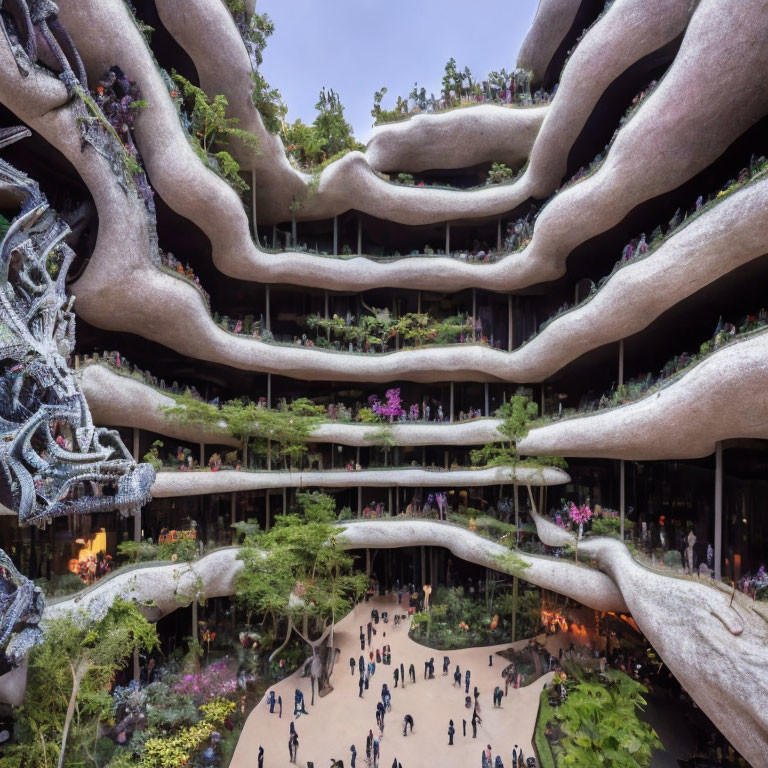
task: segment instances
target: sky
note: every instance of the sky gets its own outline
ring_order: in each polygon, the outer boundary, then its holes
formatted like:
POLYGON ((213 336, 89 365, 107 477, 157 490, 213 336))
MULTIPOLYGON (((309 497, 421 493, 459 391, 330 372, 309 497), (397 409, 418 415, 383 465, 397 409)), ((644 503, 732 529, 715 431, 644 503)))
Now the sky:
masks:
POLYGON ((406 98, 416 80, 430 92, 438 93, 445 64, 453 56, 461 70, 466 66, 479 77, 500 68, 514 69, 518 50, 534 16, 539 0, 345 0, 257 0, 257 12, 269 14, 275 23, 275 32, 268 42, 261 71, 269 83, 280 90, 288 108, 288 120, 299 118, 308 123, 314 120, 318 92, 325 86, 338 92, 357 139, 365 143, 371 134, 373 92, 385 86, 389 89, 381 106, 391 108, 399 94, 406 98))

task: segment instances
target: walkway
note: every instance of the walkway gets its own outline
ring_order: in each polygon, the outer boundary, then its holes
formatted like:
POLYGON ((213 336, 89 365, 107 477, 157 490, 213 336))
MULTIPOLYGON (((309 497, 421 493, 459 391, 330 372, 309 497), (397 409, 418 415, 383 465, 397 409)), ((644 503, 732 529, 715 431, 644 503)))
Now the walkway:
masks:
POLYGON ((365 768, 365 740, 370 728, 378 735, 374 713, 384 682, 392 692, 392 711, 387 713, 379 763, 382 768, 391 766, 395 756, 404 768, 419 768, 426 765, 480 766, 482 750, 491 743, 494 758, 499 753, 506 768, 510 766, 514 744, 522 744, 526 758, 534 753, 531 745, 541 687, 552 678, 549 674, 528 687, 517 690, 511 688, 500 709, 492 709, 492 693, 496 685, 502 685, 501 672, 507 662, 495 653, 510 646, 504 645, 447 652, 452 662, 449 677, 441 677, 443 653, 420 646, 408 637, 409 621, 394 629, 392 621, 397 605, 394 598, 378 598, 360 605, 336 626, 335 645, 342 650, 332 678, 335 690, 322 699, 317 696, 312 708, 309 678, 301 680, 296 673, 273 687, 283 701, 283 716, 270 715, 266 696, 248 717, 229 768, 256 768, 259 744, 265 748, 264 768, 290 767, 287 745, 296 686, 303 691, 309 713, 294 720, 299 742, 297 766, 304 768, 310 760, 316 768, 329 768, 332 758, 343 759, 345 768, 350 765, 350 744, 357 748, 357 767, 365 768), (368 623, 372 607, 390 614, 389 624, 379 623, 372 641, 373 650, 389 643, 392 655, 391 667, 379 664, 363 699, 358 698, 359 627, 368 623), (471 672, 470 696, 475 685, 479 686, 482 721, 476 739, 472 740, 471 711, 464 708, 463 674, 468 667, 471 672), (412 662, 416 669, 416 685, 394 688, 393 671, 402 661, 406 671, 412 662), (435 680, 424 680, 424 663, 433 655, 435 660, 435 680), (401 726, 406 713, 414 718, 414 732, 404 739, 401 726), (462 671, 462 688, 453 687, 452 675, 457 663, 462 671), (448 747, 448 720, 453 718, 456 731, 453 747, 448 747), (355 658, 355 674, 350 675, 349 658, 355 658), (462 737, 462 719, 467 719, 467 737, 462 737), (490 653, 494 654, 493 667, 487 666, 490 653))

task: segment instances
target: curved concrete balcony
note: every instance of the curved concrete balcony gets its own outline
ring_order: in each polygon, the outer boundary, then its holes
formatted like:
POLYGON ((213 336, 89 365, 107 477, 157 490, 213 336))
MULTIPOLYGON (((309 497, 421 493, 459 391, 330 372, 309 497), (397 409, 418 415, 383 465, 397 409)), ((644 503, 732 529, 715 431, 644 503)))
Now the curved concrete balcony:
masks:
MULTIPOLYGON (((171 396, 128 375, 122 375, 102 364, 88 364, 80 369, 77 375, 95 423, 99 425, 133 427, 187 441, 239 446, 241 442, 227 434, 223 424, 217 430, 205 430, 198 426, 169 421, 159 409, 177 404, 171 396)), ((500 419, 474 419, 462 422, 396 423, 388 427, 393 439, 401 446, 439 446, 482 445, 502 439, 497 430, 500 419)), ((310 441, 363 447, 377 444, 369 436, 383 425, 330 421, 319 425, 312 433, 310 441)))
POLYGON ((153 497, 159 498, 268 489, 294 488, 423 487, 427 488, 478 487, 515 484, 537 486, 551 486, 566 484, 570 479, 566 473, 556 468, 494 467, 477 469, 435 470, 403 467, 399 468, 353 471, 342 470, 314 471, 249 471, 223 470, 215 472, 207 471, 159 471, 151 490, 153 497))
MULTIPOLYGON (((569 561, 514 552, 519 568, 508 559, 510 549, 458 526, 436 521, 406 520, 397 519, 342 524, 344 543, 350 549, 426 546, 444 546, 456 556, 473 563, 507 573, 514 572, 529 582, 571 597, 597 610, 626 611, 626 603, 609 578, 598 571, 569 561)), ((179 596, 191 598, 198 592, 207 599, 232 595, 235 591, 235 579, 243 564, 237 558, 239 547, 230 547, 214 551, 193 563, 143 564, 122 568, 72 597, 47 600, 43 619, 56 618, 74 610, 88 610, 91 604, 111 604, 118 596, 149 606, 155 620, 180 608, 179 596)))
POLYGON ((523 41, 517 59, 517 68, 531 70, 533 83, 540 83, 554 55, 572 26, 581 5, 581 0, 540 0, 531 27, 523 41))
MULTIPOLYGON (((137 332, 191 357, 207 359, 235 367, 323 379, 377 381, 404 379, 435 381, 449 376, 454 380, 465 378, 537 383, 549 377, 583 354, 639 332, 685 298, 768 251, 768 179, 761 177, 723 198, 678 229, 658 247, 617 270, 595 294, 575 308, 555 318, 537 335, 511 353, 473 345, 456 345, 403 350, 384 354, 361 355, 288 345, 267 344, 225 332, 213 322, 197 291, 188 283, 153 268, 135 273, 130 294, 111 278, 116 265, 106 261, 95 264, 73 288, 81 315, 98 326, 137 332), (114 292, 114 301, 105 301, 105 291, 114 292)), ((126 255, 121 266, 128 268, 133 255, 126 255)), ((136 251, 137 271, 141 268, 140 251, 136 251)))
POLYGON ((718 441, 736 438, 768 438, 768 332, 763 332, 730 344, 694 366, 674 382, 632 403, 561 421, 533 429, 518 444, 519 453, 556 455, 572 457, 601 457, 636 460, 656 460, 694 458, 712 454, 718 441))

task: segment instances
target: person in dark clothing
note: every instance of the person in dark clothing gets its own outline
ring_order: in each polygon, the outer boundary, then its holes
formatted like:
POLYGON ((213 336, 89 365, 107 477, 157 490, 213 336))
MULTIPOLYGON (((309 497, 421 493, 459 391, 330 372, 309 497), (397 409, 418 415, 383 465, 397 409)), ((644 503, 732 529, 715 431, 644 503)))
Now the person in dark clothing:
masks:
POLYGON ((467 723, 466 719, 462 719, 462 725, 463 733, 463 737, 466 737, 466 727, 467 723))
POLYGON ((367 627, 367 637, 368 647, 370 647, 371 641, 372 630, 372 626, 371 622, 368 622, 367 627))
POLYGON ((493 665, 493 656, 491 653, 489 656, 489 665, 487 666, 492 667, 493 665))
POLYGON ((431 657, 429 663, 429 670, 428 668, 429 675, 429 679, 434 679, 435 673, 435 668, 434 657, 431 657))
POLYGON ((259 745, 258 756, 258 768, 263 768, 264 764, 264 751, 263 746, 259 745))
POLYGON ((480 694, 479 695, 479 690, 477 686, 475 686, 474 689, 474 698, 476 703, 478 699, 480 694))
POLYGON ((465 694, 469 694, 470 678, 470 674, 471 676, 470 670, 466 670, 465 675, 465 694))
POLYGON ((364 635, 362 626, 360 626, 360 638, 361 650, 365 650, 365 635, 364 635))
POLYGON ((443 661, 442 675, 447 677, 449 668, 450 663, 450 659, 448 656, 444 656, 443 661))
POLYGON ((282 716, 282 697, 278 695, 278 708, 279 718, 283 717, 282 716))
POLYGON ((364 679, 365 678, 361 675, 360 674, 359 681, 359 697, 363 698, 364 679))
POLYGON ((414 664, 411 664, 409 668, 409 675, 411 683, 415 684, 416 681, 415 668, 414 664))
POLYGON ((358 665, 359 671, 361 675, 364 674, 365 670, 365 663, 364 656, 362 655, 361 654, 358 660, 358 665))
POLYGON ((351 768, 356 768, 356 749, 355 745, 351 745, 350 749, 351 755, 350 761, 351 768))
POLYGON ((349 663, 351 672, 352 677, 353 676, 355 672, 355 665, 356 667, 355 661, 353 657, 350 657, 349 663))
POLYGON ((406 714, 404 718, 403 725, 403 735, 406 736, 408 727, 410 727, 410 732, 413 733, 413 727, 414 723, 413 718, 410 714, 406 714))
POLYGON ((406 684, 405 671, 404 665, 402 662, 400 665, 400 672, 401 686, 404 688, 406 684))
POLYGON ((273 715, 276 702, 275 694, 273 690, 271 690, 268 698, 269 706, 269 713, 273 715))
POLYGON ((372 750, 373 740, 373 734, 372 730, 369 730, 369 733, 366 738, 366 761, 370 762, 372 750))
POLYGON ((457 665, 454 674, 454 687, 457 685, 461 686, 461 674, 459 665, 457 665))
POLYGON ((397 667, 396 667, 393 672, 394 682, 394 688, 398 688, 399 675, 399 671, 397 667))
POLYGON ((429 668, 429 661, 425 661, 424 664, 424 679, 426 680, 428 676, 429 668))
POLYGON ((478 714, 476 708, 473 712, 472 720, 471 721, 473 732, 473 738, 477 738, 477 724, 482 722, 482 720, 478 714))
POLYGON ((449 722, 448 734, 449 738, 449 746, 453 746, 453 739, 455 734, 455 730, 452 718, 449 722))

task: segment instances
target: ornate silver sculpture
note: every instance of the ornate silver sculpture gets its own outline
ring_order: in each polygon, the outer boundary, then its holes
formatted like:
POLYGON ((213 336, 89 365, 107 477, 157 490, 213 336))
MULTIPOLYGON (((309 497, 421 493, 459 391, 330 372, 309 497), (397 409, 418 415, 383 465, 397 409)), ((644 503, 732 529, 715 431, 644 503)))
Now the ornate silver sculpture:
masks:
MULTIPOLYGON (((155 470, 148 464, 137 465, 115 431, 94 427, 85 399, 66 361, 74 351, 74 327, 73 300, 66 297, 64 280, 75 253, 63 241, 70 230, 49 206, 36 183, 0 159, 0 195, 14 197, 20 204, 20 214, 12 221, 0 245, 0 487, 0 503, 18 513, 21 525, 42 525, 61 515, 119 510, 124 516, 136 511, 149 500, 155 470)), ((36 627, 44 605, 41 591, 17 571, 7 555, 0 550, 0 649, 4 649, 7 663, 16 664, 40 635, 36 627)), ((0 129, 0 149, 30 133, 26 129, 0 129)))

